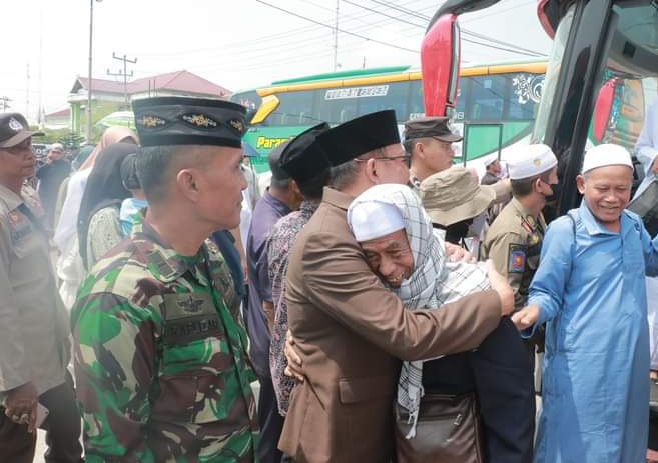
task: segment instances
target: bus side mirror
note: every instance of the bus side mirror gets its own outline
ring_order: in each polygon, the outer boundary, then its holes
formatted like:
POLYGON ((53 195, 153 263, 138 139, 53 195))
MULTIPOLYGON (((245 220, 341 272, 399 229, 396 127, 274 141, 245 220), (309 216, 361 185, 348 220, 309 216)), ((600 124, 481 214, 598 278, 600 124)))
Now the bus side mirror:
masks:
POLYGON ((430 28, 424 38, 421 47, 421 63, 425 110, 426 116, 446 116, 448 107, 453 109, 456 105, 460 60, 460 34, 456 14, 447 14, 440 17, 430 28))

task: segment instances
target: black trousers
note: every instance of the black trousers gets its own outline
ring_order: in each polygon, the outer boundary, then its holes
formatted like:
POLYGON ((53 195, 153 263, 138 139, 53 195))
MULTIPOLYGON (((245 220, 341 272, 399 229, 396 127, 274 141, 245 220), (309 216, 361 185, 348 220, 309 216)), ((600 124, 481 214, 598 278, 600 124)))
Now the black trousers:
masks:
POLYGON ((531 372, 530 360, 527 349, 510 319, 506 317, 475 351, 450 355, 424 364, 423 383, 426 393, 460 394, 475 391, 478 399, 482 424, 485 461, 492 463, 531 463, 533 456, 533 445, 535 421, 535 407, 534 378, 531 372))
POLYGON ((260 388, 257 411, 258 417, 258 423, 261 431, 260 436, 260 441, 258 445, 258 455, 260 463, 281 463, 282 459, 282 453, 277 447, 283 425, 283 417, 279 415, 276 398, 273 387, 271 377, 258 377, 260 388))
MULTIPOLYGON (((49 413, 42 427, 46 430, 46 441, 48 448, 44 456, 46 463, 82 463, 82 448, 79 441, 81 430, 81 419, 76 405, 72 380, 67 371, 66 382, 41 394, 38 401, 48 409, 49 413)), ((34 434, 27 433, 27 426, 15 423, 5 416, 5 408, 0 406, 0 463, 32 463, 34 457, 36 441, 36 430, 34 434)))

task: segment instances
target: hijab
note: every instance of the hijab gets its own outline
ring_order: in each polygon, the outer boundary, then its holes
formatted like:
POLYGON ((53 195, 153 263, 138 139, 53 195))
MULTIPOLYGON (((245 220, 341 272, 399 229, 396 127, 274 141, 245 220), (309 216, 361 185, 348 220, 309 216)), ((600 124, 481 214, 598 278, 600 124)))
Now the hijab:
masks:
POLYGON ((66 196, 62 207, 60 216, 53 239, 62 254, 70 241, 76 239, 77 224, 81 201, 92 168, 100 151, 116 143, 123 141, 137 143, 137 138, 130 129, 123 127, 110 127, 103 134, 99 142, 80 167, 80 169, 71 176, 67 186, 66 196))
POLYGON ((125 127, 116 126, 107 128, 102 135, 100 140, 92 152, 82 164, 80 170, 88 169, 92 167, 100 153, 108 147, 116 143, 123 142, 138 144, 137 138, 133 131, 125 127))
POLYGON ((114 143, 100 152, 88 178, 86 187, 82 197, 77 227, 80 255, 86 267, 87 235, 90 221, 95 213, 104 208, 114 205, 119 205, 123 200, 132 196, 130 192, 124 186, 122 181, 120 167, 125 158, 137 151, 137 145, 130 143, 114 143))

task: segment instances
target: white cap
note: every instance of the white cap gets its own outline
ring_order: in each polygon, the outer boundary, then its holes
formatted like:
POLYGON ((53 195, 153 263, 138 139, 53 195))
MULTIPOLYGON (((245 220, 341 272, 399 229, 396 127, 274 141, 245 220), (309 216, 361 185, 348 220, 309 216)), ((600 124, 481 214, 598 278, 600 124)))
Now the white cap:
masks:
POLYGON ((619 145, 613 144, 600 144, 588 150, 585 154, 583 163, 582 174, 596 168, 614 165, 624 165, 633 169, 633 165, 631 156, 627 149, 619 145))
POLYGON ((368 241, 379 238, 397 231, 404 229, 404 220, 402 214, 398 208, 392 204, 376 201, 355 201, 350 207, 348 211, 348 222, 358 242, 368 241))
POLYGON ((54 143, 50 145, 49 150, 52 151, 64 151, 64 148, 62 144, 60 143, 54 143))
POLYGON ((556 157, 551 148, 544 144, 531 144, 531 145, 519 147, 518 153, 507 160, 509 175, 510 179, 515 180, 519 180, 534 177, 550 170, 557 166, 558 162, 556 157))

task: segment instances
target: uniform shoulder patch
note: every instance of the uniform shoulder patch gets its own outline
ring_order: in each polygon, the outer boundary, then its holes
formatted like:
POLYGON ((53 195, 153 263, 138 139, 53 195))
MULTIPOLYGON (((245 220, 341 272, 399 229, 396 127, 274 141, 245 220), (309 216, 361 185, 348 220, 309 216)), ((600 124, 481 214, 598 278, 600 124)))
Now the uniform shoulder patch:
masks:
POLYGON ((527 246, 516 244, 509 244, 508 263, 508 273, 522 273, 525 271, 526 261, 526 252, 527 246))

